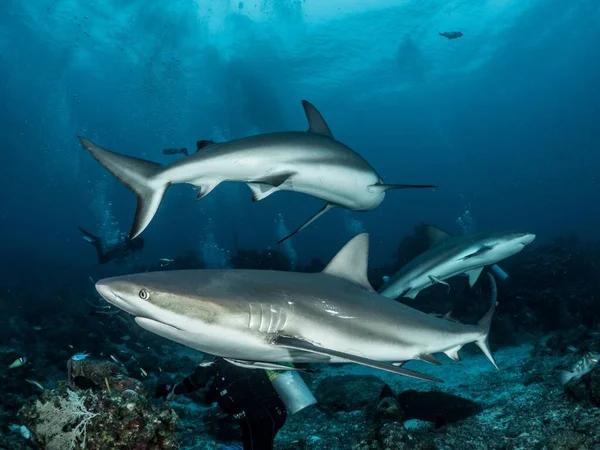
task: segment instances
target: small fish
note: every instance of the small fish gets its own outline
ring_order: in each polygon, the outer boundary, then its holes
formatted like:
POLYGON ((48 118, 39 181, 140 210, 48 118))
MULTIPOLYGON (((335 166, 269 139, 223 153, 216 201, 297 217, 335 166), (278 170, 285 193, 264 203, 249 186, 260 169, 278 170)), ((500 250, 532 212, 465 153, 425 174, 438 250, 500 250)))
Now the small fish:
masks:
POLYGON ((572 346, 568 346, 565 348, 571 352, 575 353, 579 350, 576 347, 571 345, 572 346))
POLYGON ((441 36, 445 37, 450 40, 459 38, 463 36, 463 33, 459 31, 443 32, 439 32, 438 30, 438 34, 441 36))
POLYGON ((40 326, 34 326, 33 328, 32 326, 33 330, 37 331, 41 331, 43 328, 40 326))
POLYGON ((146 371, 142 368, 140 366, 140 372, 142 376, 147 377, 148 375, 146 371))
POLYGON ((71 359, 75 361, 80 361, 86 359, 89 355, 89 353, 83 352, 82 353, 78 353, 72 356, 71 359))
POLYGON ((37 387, 41 390, 44 391, 45 389, 40 383, 34 380, 29 379, 25 379, 25 381, 37 387))
POLYGON ((588 352, 574 365, 571 371, 563 370, 559 371, 560 381, 563 386, 572 380, 576 380, 580 378, 584 375, 591 371, 598 363, 600 359, 600 354, 595 352, 588 352))
POLYGON ((122 362, 119 361, 115 356, 111 354, 110 357, 114 362, 120 365, 123 365, 122 362))
POLYGON ((159 258, 159 261, 167 263, 171 263, 174 262, 174 259, 168 258, 159 258))
POLYGON ((70 344, 67 346, 72 349, 74 348, 74 346, 70 344))
POLYGON ((27 362, 27 357, 21 357, 17 359, 13 362, 13 363, 9 365, 9 369, 17 368, 22 366, 23 365, 27 362))
POLYGON ((107 377, 104 378, 106 379, 104 379, 107 390, 109 394, 111 394, 111 390, 109 382, 107 377))
POLYGON ((158 368, 161 373, 163 371, 161 367, 159 366, 158 368))

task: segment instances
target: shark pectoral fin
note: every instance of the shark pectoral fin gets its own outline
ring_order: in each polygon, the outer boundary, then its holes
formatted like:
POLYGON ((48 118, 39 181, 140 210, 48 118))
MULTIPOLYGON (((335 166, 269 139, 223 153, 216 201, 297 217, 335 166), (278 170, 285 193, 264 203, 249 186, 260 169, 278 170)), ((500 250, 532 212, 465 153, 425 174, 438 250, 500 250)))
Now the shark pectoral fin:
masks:
POLYGON ((205 182, 194 183, 190 183, 192 184, 198 188, 199 190, 196 196, 196 199, 201 199, 208 195, 213 190, 222 182, 220 181, 211 182, 203 181, 205 182))
POLYGON ((461 359, 459 355, 458 356, 458 351, 462 348, 462 344, 458 346, 445 351, 444 353, 451 359, 455 361, 461 361, 461 359))
POLYGON ((489 246, 483 246, 476 251, 463 257, 462 260, 466 260, 471 258, 479 256, 491 250, 493 248, 489 246))
POLYGON ((394 362, 391 364, 397 367, 401 367, 403 366, 408 362, 406 361, 402 361, 400 362, 394 362))
POLYGON ((257 183, 247 183, 247 186, 251 189, 252 193, 252 201, 255 202, 262 200, 272 194, 278 191, 278 188, 267 184, 257 183))
POLYGON ((326 203, 321 209, 305 222, 295 230, 288 235, 279 240, 278 243, 279 244, 290 238, 308 226, 328 211, 336 207, 336 205, 326 203))
POLYGON ((302 103, 309 125, 308 133, 309 132, 329 137, 333 139, 333 136, 328 126, 323 117, 314 105, 309 102, 305 100, 302 100, 302 103))
POLYGON ((254 202, 259 201, 278 191, 280 186, 292 177, 296 172, 286 172, 281 174, 265 177, 258 180, 254 180, 247 183, 253 194, 252 201, 254 202))
POLYGON ((483 270, 483 265, 482 267, 466 272, 466 274, 469 278, 469 286, 471 287, 475 284, 483 270))
POLYGON ((423 361, 432 364, 440 366, 441 364, 433 355, 429 354, 421 354, 423 355, 418 355, 415 359, 423 361))
POLYGON ((349 241, 332 259, 322 272, 322 273, 337 277, 342 278, 359 285, 370 291, 375 291, 369 282, 367 274, 369 250, 369 237, 368 233, 361 233, 349 241))
POLYGON ((440 382, 444 382, 442 380, 407 369, 402 368, 385 362, 373 360, 359 356, 320 347, 303 340, 291 337, 283 336, 278 336, 273 339, 272 344, 281 347, 304 351, 328 356, 334 358, 340 358, 358 364, 410 377, 427 381, 440 382))
POLYGON ((278 187, 291 178, 297 172, 284 172, 276 175, 272 175, 255 180, 250 181, 250 183, 257 183, 269 185, 273 187, 278 187))
POLYGON ((385 191, 395 189, 402 189, 423 188, 436 188, 439 186, 431 185, 424 185, 402 184, 375 184, 367 186, 367 189, 371 192, 385 191))
POLYGON ((311 369, 300 369, 293 366, 289 366, 282 364, 267 362, 262 362, 241 360, 228 358, 222 358, 225 360, 234 365, 245 368, 254 369, 277 370, 292 371, 311 372, 315 372, 311 369))
POLYGON ((442 280, 435 276, 431 275, 429 277, 433 285, 434 284, 439 284, 447 286, 448 290, 448 294, 449 293, 451 289, 449 283, 446 282, 442 280))

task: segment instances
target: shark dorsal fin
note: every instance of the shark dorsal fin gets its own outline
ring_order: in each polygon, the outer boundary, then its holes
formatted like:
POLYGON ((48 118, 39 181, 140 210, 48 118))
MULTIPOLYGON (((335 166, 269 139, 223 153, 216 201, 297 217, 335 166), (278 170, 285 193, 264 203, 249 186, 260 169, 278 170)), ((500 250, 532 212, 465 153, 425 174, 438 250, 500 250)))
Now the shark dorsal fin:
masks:
POLYGON ((448 239, 453 236, 451 234, 439 228, 432 225, 427 224, 422 226, 422 229, 430 248, 448 239))
POLYGON ((323 271, 322 273, 348 280, 361 286, 370 291, 374 291, 367 277, 368 262, 369 244, 369 237, 368 233, 361 233, 352 239, 336 254, 323 271))
POLYGON ((328 126, 323 117, 314 105, 309 102, 305 100, 302 100, 302 104, 306 114, 309 125, 308 133, 309 132, 333 138, 333 136, 328 126))

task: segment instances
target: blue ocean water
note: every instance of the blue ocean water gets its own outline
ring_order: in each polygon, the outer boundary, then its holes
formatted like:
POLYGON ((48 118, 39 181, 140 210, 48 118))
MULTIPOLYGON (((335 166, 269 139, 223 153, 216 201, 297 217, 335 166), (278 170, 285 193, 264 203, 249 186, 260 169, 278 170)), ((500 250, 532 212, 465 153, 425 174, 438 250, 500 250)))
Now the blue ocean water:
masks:
MULTIPOLYGON (((500 306, 494 345, 505 365, 502 375, 492 371, 486 359, 466 359, 460 375, 482 385, 469 394, 449 367, 433 367, 430 373, 449 380, 449 391, 486 404, 482 421, 469 426, 495 428, 506 395, 543 397, 559 379, 549 373, 561 364, 571 366, 588 351, 600 351, 600 310, 596 277, 600 256, 595 246, 600 225, 598 172, 600 133, 600 3, 596 0, 464 0, 460 1, 372 0, 208 0, 148 1, 4 0, 0 4, 1 204, 0 312, 7 325, 2 327, 0 379, 13 386, 28 387, 1 407, 2 433, 12 435, 8 425, 18 423, 16 411, 39 394, 24 378, 56 385, 72 352, 89 351, 102 360, 138 339, 134 323, 120 329, 114 317, 88 316, 90 308, 101 303, 92 283, 107 276, 173 268, 283 268, 299 271, 320 270, 347 241, 363 231, 370 233, 370 276, 376 285, 399 268, 401 242, 422 222, 456 233, 479 231, 513 230, 537 234, 535 245, 501 265, 509 274, 509 282, 499 285, 500 306), (308 129, 301 101, 308 100, 320 110, 335 138, 356 151, 374 167, 386 183, 433 184, 437 189, 389 191, 380 207, 366 213, 335 209, 283 244, 276 243, 315 212, 323 202, 301 193, 279 192, 259 202, 251 202, 251 191, 242 183, 224 183, 199 201, 191 186, 172 185, 143 237, 145 246, 119 263, 98 264, 96 252, 82 237, 78 225, 99 237, 108 248, 126 238, 134 219, 135 197, 83 149, 76 136, 82 135, 111 151, 167 165, 182 156, 163 155, 163 148, 185 148, 194 153, 197 139, 225 141, 262 133, 308 129), (509 366, 527 378, 532 371, 544 381, 510 395, 516 381, 505 377, 509 366), (557 333, 562 333, 560 351, 525 356, 557 333), (28 355, 36 371, 6 369, 20 355, 28 355), (458 39, 448 39, 439 33, 461 31, 458 39), (95 348, 72 348, 78 340, 95 348), (523 366, 541 358, 537 369, 523 366)), ((135 363, 135 376, 150 385, 159 379, 158 367, 183 376, 195 366, 197 353, 166 341, 143 341, 155 374, 141 378, 135 363), (161 361, 160 345, 186 355, 183 365, 161 361)), ((372 414, 362 405, 342 416, 331 416, 330 430, 322 429, 304 448, 351 448, 365 437, 358 431, 344 442, 342 430, 372 414)), ((424 311, 445 313, 451 299, 457 298, 463 312, 482 315, 487 291, 477 292, 483 300, 476 302, 452 283, 452 297, 444 296, 444 286, 432 286, 424 311)), ((375 375, 399 391, 397 377, 370 369, 346 365, 322 369, 311 388, 327 377, 375 375)), ((295 416, 275 442, 282 448, 298 448, 304 425, 295 416)), ((458 427, 449 441, 437 442, 438 448, 475 448, 458 427)), ((197 444, 178 427, 185 448, 213 448, 219 438, 197 444)), ((521 439, 524 429, 508 424, 498 442, 521 439)), ((569 444, 523 442, 513 448, 566 448, 569 444)), ((594 427, 576 431, 587 416, 565 428, 582 436, 593 436, 594 427)), ((599 399, 587 413, 597 419, 599 399)), ((567 406, 560 404, 565 417, 573 416, 567 406)))

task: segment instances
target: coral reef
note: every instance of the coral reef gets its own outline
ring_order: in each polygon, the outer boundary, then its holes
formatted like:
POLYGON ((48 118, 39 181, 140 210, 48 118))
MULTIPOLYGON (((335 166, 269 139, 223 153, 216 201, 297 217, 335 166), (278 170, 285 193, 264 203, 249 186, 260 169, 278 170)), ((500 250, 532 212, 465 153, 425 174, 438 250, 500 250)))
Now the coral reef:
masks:
POLYGON ((55 389, 43 391, 40 399, 31 401, 22 407, 19 413, 20 420, 32 433, 32 440, 41 447, 50 450, 69 450, 83 448, 90 450, 127 449, 170 450, 178 448, 175 432, 177 427, 177 417, 173 410, 165 404, 157 408, 150 400, 143 385, 137 380, 127 377, 117 365, 110 362, 89 360, 77 361, 69 360, 69 382, 55 389))

